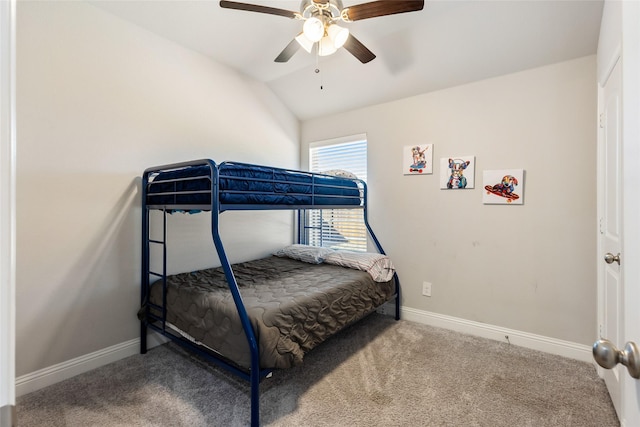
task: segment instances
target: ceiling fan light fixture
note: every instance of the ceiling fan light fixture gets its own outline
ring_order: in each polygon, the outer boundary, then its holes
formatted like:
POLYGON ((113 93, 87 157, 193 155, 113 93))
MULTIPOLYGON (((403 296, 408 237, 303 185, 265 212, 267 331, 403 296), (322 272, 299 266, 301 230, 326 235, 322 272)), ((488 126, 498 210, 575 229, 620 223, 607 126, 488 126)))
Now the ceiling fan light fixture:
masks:
POLYGON ((332 54, 336 52, 337 50, 333 42, 329 36, 324 36, 318 44, 318 55, 321 56, 327 56, 332 54))
POLYGON ((331 24, 328 28, 327 33, 333 44, 336 49, 340 48, 344 45, 347 40, 349 36, 349 29, 341 27, 335 24, 331 24))
POLYGON ((342 0, 300 0, 300 13, 275 7, 252 4, 229 0, 220 0, 220 7, 279 16, 304 21, 302 31, 305 36, 299 35, 295 37, 275 59, 275 62, 287 62, 301 46, 310 53, 318 42, 317 52, 319 56, 326 56, 332 54, 342 47, 364 64, 377 57, 347 30, 335 24, 340 21, 351 22, 378 17, 419 11, 424 8, 425 0, 401 0, 387 1, 375 0, 351 6, 344 9, 342 0))
POLYGON ((323 37, 325 31, 324 24, 321 20, 316 17, 311 17, 306 20, 303 26, 303 32, 306 37, 312 42, 316 42, 320 41, 323 37))
POLYGON ((311 53, 312 49, 313 49, 314 43, 306 37, 304 33, 300 33, 299 35, 295 37, 295 39, 301 47, 305 49, 308 53, 311 53))

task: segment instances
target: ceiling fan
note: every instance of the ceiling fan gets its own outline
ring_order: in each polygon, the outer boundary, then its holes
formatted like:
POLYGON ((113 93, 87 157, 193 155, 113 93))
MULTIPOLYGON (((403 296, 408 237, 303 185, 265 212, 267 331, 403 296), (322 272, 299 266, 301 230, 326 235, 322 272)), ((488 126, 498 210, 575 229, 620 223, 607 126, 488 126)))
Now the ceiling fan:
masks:
POLYGON ((274 62, 286 62, 302 47, 310 54, 315 46, 318 56, 325 56, 333 54, 339 48, 343 47, 364 64, 377 57, 345 28, 336 24, 340 21, 348 23, 365 19, 389 15, 422 10, 424 6, 424 0, 396 0, 374 1, 344 8, 341 0, 301 0, 300 13, 272 7, 221 0, 220 7, 225 8, 276 15, 304 21, 302 30, 284 49, 276 58, 274 62))

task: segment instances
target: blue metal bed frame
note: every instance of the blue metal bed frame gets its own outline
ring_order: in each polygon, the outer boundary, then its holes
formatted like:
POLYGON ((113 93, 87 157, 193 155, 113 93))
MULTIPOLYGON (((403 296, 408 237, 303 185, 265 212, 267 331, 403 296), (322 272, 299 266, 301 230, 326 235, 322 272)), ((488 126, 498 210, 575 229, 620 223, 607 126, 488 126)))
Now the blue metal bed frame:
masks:
MULTIPOLYGON (((144 355, 147 351, 147 338, 148 328, 156 331, 182 346, 202 356, 209 361, 250 382, 251 415, 251 427, 259 427, 259 384, 263 378, 271 376, 273 369, 260 369, 258 344, 237 284, 232 267, 227 257, 219 231, 219 214, 228 210, 298 210, 298 243, 305 232, 305 209, 363 209, 364 224, 379 253, 386 255, 369 223, 367 216, 367 187, 363 180, 353 180, 359 183, 361 202, 359 206, 327 205, 226 204, 220 203, 220 176, 219 167, 229 162, 224 162, 219 165, 208 159, 203 159, 149 168, 144 171, 142 182, 142 249, 141 308, 140 351, 144 355), (167 248, 166 235, 167 225, 166 216, 168 212, 179 211, 211 211, 211 232, 214 244, 246 336, 251 354, 251 368, 247 371, 230 361, 204 349, 188 340, 169 331, 166 326, 167 248), (151 205, 147 204, 148 189, 151 184, 149 179, 151 175, 162 171, 173 170, 204 165, 210 166, 208 177, 211 181, 211 199, 210 205, 194 204, 171 204, 151 205), (150 214, 151 210, 161 210, 163 214, 162 240, 150 239, 150 214), (162 280, 163 290, 163 306, 151 304, 149 300, 150 279, 153 275, 162 280), (150 271, 150 244, 162 245, 162 272, 150 271), (160 312, 160 316, 153 313, 150 309, 160 312)), ((400 320, 400 287, 398 277, 394 274, 395 286, 395 319, 400 320)), ((271 167, 276 171, 306 174, 312 178, 312 187, 316 177, 326 178, 326 175, 271 167)), ((183 195, 187 193, 203 193, 203 190, 162 192, 162 195, 183 195)), ((162 181, 163 185, 169 182, 176 183, 194 178, 177 178, 162 181)), ((252 166, 247 164, 239 165, 252 166)))

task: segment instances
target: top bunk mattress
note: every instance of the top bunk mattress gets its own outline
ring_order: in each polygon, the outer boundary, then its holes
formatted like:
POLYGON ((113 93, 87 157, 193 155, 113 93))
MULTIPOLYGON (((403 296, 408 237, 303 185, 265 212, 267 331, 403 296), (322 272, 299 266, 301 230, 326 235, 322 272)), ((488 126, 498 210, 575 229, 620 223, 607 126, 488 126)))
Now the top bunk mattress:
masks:
MULTIPOLYGON (((238 163, 224 162, 217 166, 219 185, 217 189, 219 204, 226 205, 317 206, 361 206, 363 196, 358 180, 299 171, 238 163)), ((210 163, 171 169, 167 167, 148 174, 147 185, 147 205, 156 206, 187 205, 212 206, 211 194, 217 190, 210 185, 215 179, 210 163)))

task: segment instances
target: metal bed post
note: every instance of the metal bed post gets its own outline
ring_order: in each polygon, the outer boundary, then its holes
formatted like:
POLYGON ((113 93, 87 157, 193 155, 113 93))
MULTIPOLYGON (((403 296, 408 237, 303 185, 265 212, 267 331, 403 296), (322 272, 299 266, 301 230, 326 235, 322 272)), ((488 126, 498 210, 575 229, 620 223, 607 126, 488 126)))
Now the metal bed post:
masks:
POLYGON ((167 209, 163 207, 163 237, 161 243, 157 241, 153 241, 156 243, 162 244, 163 248, 162 259, 163 259, 162 263, 163 267, 162 274, 162 327, 163 333, 166 329, 167 313, 167 247, 166 243, 167 229, 167 209))
POLYGON ((295 212, 297 212, 297 231, 296 236, 298 244, 306 244, 307 242, 306 236, 304 232, 304 226, 306 222, 304 218, 306 215, 306 210, 299 209, 295 212))
MULTIPOLYGON (((385 255, 386 254, 375 234, 372 229, 368 221, 367 184, 363 181, 361 181, 363 185, 363 193, 364 201, 363 216, 365 225, 376 247, 380 254, 385 255)), ((399 279, 396 272, 393 276, 395 281, 396 293, 395 316, 395 320, 400 320, 400 288, 399 279)))
POLYGON ((218 166, 213 162, 209 160, 211 169, 211 180, 212 190, 211 201, 212 205, 211 214, 211 230, 214 243, 227 281, 240 317, 241 323, 245 332, 251 353, 251 366, 249 374, 251 405, 251 427, 259 427, 259 386, 261 375, 259 363, 259 351, 258 344, 241 296, 238 287, 231 265, 228 259, 221 239, 219 233, 219 215, 220 211, 219 200, 219 187, 218 166))
POLYGON ((144 174, 142 184, 142 244, 141 293, 141 306, 144 313, 140 323, 140 354, 146 354, 147 350, 147 324, 148 306, 146 303, 146 299, 148 294, 149 282, 149 276, 148 272, 149 268, 149 210, 147 207, 147 189, 148 179, 146 174, 144 174))

